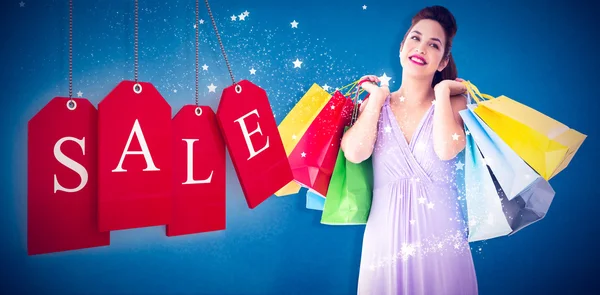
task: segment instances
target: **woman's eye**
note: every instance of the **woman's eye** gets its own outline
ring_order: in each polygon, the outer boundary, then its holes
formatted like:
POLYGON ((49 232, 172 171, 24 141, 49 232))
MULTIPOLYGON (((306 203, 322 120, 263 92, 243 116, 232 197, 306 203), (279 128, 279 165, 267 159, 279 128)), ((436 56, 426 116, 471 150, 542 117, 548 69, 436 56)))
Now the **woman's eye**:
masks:
POLYGON ((416 36, 412 36, 411 39, 418 41, 419 41, 419 38, 416 36))
POLYGON ((434 43, 433 43, 430 45, 436 49, 440 49, 439 48, 438 44, 434 43))

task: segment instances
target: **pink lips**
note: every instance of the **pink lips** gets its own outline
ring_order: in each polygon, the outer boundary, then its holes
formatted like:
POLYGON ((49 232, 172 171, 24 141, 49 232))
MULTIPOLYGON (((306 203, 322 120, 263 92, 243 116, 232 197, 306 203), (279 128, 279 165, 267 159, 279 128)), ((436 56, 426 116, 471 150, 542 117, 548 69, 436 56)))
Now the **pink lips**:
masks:
POLYGON ((426 65, 427 64, 424 58, 419 55, 413 55, 409 57, 409 60, 415 64, 422 66, 426 65), (414 60, 418 60, 422 62, 420 63, 414 60))

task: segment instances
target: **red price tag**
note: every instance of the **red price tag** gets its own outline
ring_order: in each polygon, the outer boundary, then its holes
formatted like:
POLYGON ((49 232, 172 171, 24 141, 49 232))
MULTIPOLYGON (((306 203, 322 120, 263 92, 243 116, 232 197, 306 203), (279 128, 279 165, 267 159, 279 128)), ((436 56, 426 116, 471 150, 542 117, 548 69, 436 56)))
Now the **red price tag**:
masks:
POLYGON ((226 229, 226 166, 225 145, 219 129, 215 114, 209 106, 186 105, 173 117, 173 177, 173 214, 171 222, 167 225, 167 236, 174 236, 220 230, 226 229))
POLYGON ((172 210, 172 148, 171 107, 152 84, 143 82, 123 81, 101 101, 98 108, 99 116, 99 154, 98 158, 99 225, 101 231, 117 230, 161 225, 165 225, 171 220, 172 210))
POLYGON ((28 254, 32 255, 110 245, 110 233, 98 231, 97 210, 98 205, 97 184, 97 111, 87 99, 55 97, 44 108, 29 121, 28 128, 28 183, 27 220, 28 254))
POLYGON ((249 208, 254 208, 291 181, 293 177, 287 157, 268 98, 264 90, 246 80, 242 80, 237 84, 224 89, 217 112, 217 119, 247 202, 249 208))

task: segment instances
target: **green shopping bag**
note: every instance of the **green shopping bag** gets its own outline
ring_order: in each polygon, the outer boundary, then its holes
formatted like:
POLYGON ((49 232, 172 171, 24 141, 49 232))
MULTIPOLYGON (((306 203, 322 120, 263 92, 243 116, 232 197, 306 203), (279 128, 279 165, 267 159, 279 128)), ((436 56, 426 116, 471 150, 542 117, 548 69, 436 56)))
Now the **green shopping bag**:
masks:
MULTIPOLYGON (((326 197, 321 219, 321 224, 332 225, 359 225, 366 224, 369 216, 371 205, 373 189, 373 180, 372 161, 371 157, 364 161, 358 164, 348 161, 345 157, 343 150, 340 147, 337 157, 333 173, 331 177, 326 197)), ((355 103, 355 107, 350 126, 345 126, 344 134, 356 120, 358 115, 358 104, 355 103)), ((358 99, 358 91, 355 99, 358 99)))

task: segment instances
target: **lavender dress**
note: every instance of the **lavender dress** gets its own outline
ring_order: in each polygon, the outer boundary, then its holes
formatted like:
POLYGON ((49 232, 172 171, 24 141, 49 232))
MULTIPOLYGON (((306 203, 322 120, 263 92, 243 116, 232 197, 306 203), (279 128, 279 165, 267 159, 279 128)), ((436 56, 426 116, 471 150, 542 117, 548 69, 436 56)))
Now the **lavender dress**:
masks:
POLYGON ((455 178, 456 170, 460 168, 457 157, 447 162, 440 160, 435 153, 433 147, 433 114, 435 108, 433 104, 421 120, 410 142, 407 142, 391 110, 388 97, 382 109, 378 125, 378 133, 372 158, 373 162, 374 180, 373 200, 369 218, 365 229, 360 267, 358 286, 358 294, 382 295, 387 294, 423 294, 466 295, 478 293, 476 276, 467 236, 466 228, 459 204, 455 178))

